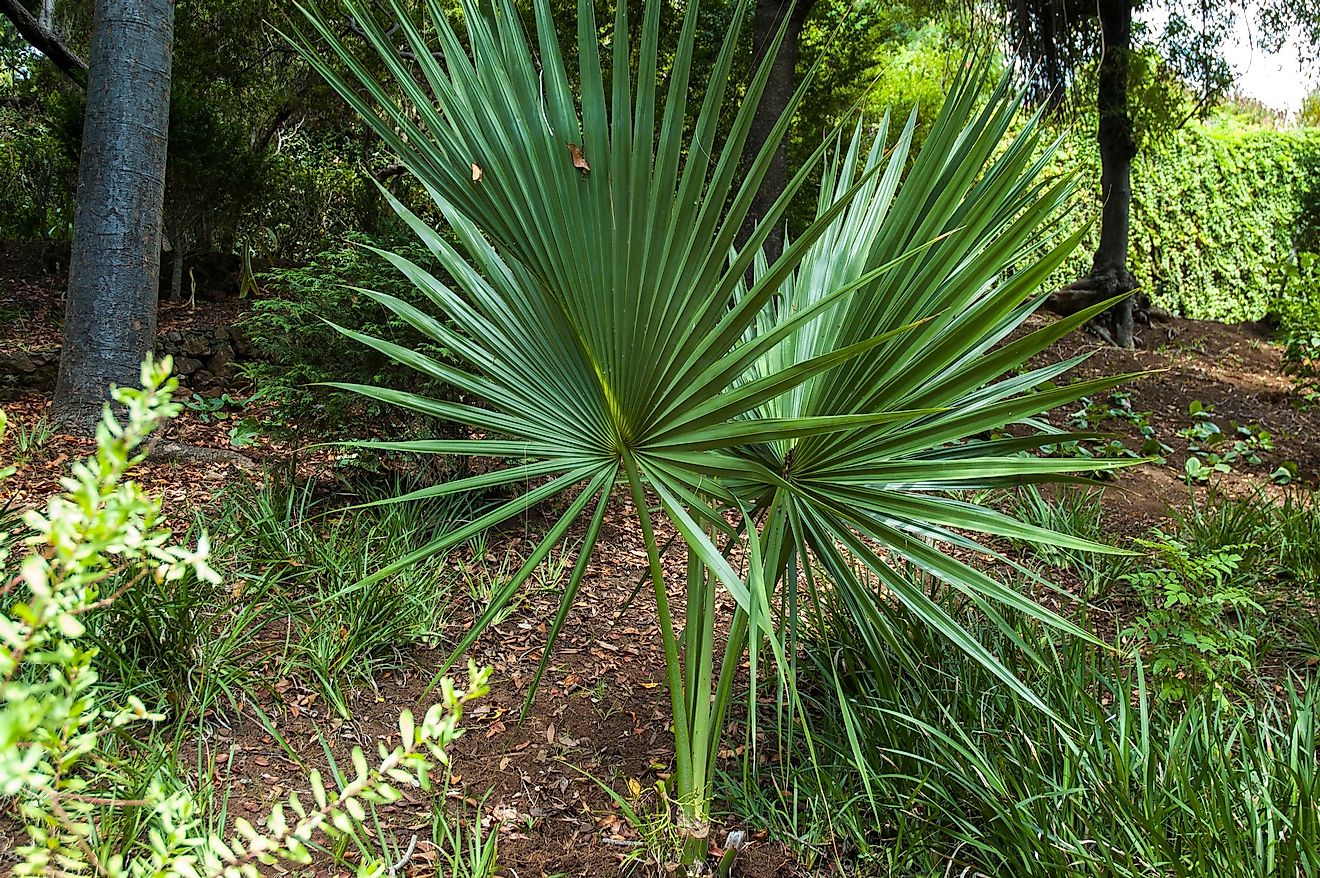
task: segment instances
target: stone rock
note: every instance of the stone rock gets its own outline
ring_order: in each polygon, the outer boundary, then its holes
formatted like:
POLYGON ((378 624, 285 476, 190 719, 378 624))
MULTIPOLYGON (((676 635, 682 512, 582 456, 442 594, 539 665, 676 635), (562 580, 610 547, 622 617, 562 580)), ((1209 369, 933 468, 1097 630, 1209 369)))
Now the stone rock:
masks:
POLYGON ((242 359, 249 359, 256 357, 256 351, 240 326, 231 326, 228 330, 228 335, 234 349, 238 357, 242 359))
POLYGON ((198 371, 203 365, 201 361, 193 358, 181 357, 174 360, 174 370, 177 375, 190 375, 198 371))
POLYGON ((232 378, 237 372, 235 364, 235 352, 228 342, 220 342, 216 346, 209 363, 209 369, 217 378, 232 378))
POLYGON ((0 400, 14 399, 31 390, 49 391, 54 388, 58 373, 59 349, 49 350, 23 350, 8 352, 0 352, 0 400))
POLYGON ((191 357, 201 357, 207 355, 209 351, 209 346, 206 338, 200 335, 189 335, 184 341, 181 348, 182 352, 191 357))
POLYGON ((36 370, 36 365, 26 351, 19 351, 0 355, 0 372, 9 374, 20 373, 30 373, 36 370))

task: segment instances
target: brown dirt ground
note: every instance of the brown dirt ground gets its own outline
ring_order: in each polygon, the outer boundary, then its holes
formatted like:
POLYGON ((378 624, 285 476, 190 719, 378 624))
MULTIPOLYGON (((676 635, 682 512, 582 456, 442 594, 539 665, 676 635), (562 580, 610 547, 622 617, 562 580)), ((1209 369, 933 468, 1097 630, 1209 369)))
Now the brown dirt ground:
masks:
MULTIPOLYGON (((482 637, 472 651, 475 661, 495 668, 494 691, 465 717, 466 734, 454 748, 452 798, 463 799, 499 837, 500 874, 515 876, 606 876, 626 873, 621 863, 637 836, 592 777, 626 794, 630 778, 647 790, 668 771, 673 756, 667 733, 663 662, 645 594, 626 615, 619 613, 644 567, 644 552, 623 508, 616 506, 530 716, 520 723, 519 708, 558 600, 555 592, 532 592, 514 616, 482 637)), ((1273 489, 1266 475, 1285 460, 1297 463, 1300 482, 1314 486, 1320 469, 1320 448, 1311 440, 1320 425, 1320 411, 1295 407, 1277 347, 1264 328, 1177 320, 1145 330, 1143 350, 1132 352, 1109 349, 1078 333, 1041 356, 1041 364, 1089 350, 1093 356, 1073 374, 1081 378, 1138 370, 1152 373, 1126 385, 1135 409, 1150 412, 1159 437, 1176 448, 1167 465, 1145 464, 1120 473, 1102 499, 1109 524, 1118 534, 1143 534, 1190 494, 1181 477, 1186 444, 1173 434, 1190 424, 1187 405, 1194 400, 1213 404, 1218 418, 1268 428, 1276 444, 1263 465, 1217 480, 1227 490, 1273 489)), ((229 715, 207 714, 183 752, 200 752, 204 770, 227 795, 230 815, 253 818, 302 785, 306 768, 323 763, 320 740, 323 735, 340 757, 355 743, 370 752, 397 733, 396 716, 403 707, 425 708, 427 685, 443 653, 417 650, 412 671, 387 674, 372 688, 353 693, 346 722, 298 680, 273 680, 268 692, 229 715), (290 750, 283 750, 252 708, 260 706, 290 750)), ((36 346, 57 338, 60 307, 49 276, 15 267, 32 264, 0 254, 0 318, 0 339, 36 346)), ((224 464, 146 462, 138 479, 165 494, 168 507, 188 510, 240 475, 224 464)), ((6 495, 19 506, 35 505, 53 489, 59 472, 89 449, 88 442, 57 435, 17 482, 6 484, 6 495)), ((416 795, 384 810, 402 848, 413 834, 421 843, 403 874, 427 878, 439 870, 429 843, 432 802, 416 795)), ((785 847, 768 840, 758 827, 748 827, 752 840, 734 873, 751 878, 805 874, 785 847)), ((202 423, 195 412, 184 411, 171 439, 226 448, 227 423, 202 423)), ((235 304, 174 309, 162 321, 233 320, 235 304)), ((34 395, 6 407, 13 421, 31 424, 48 402, 34 395)), ((267 440, 244 453, 271 464, 287 458, 290 448, 267 440)), ((325 472, 331 451, 298 458, 304 476, 325 472)), ((1103 427, 1132 436, 1132 426, 1118 421, 1103 427)), ((446 634, 456 640, 470 609, 446 634)), ((13 436, 0 449, 0 461, 13 452, 13 436)), ((1051 318, 1032 317, 1032 327, 1051 318)))

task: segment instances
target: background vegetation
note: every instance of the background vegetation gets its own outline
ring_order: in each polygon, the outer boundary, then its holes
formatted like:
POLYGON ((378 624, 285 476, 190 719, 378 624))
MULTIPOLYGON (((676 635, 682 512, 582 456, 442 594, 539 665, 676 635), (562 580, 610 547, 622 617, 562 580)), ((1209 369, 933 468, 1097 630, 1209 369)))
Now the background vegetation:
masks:
MULTIPOLYGON (((652 39, 627 46, 604 2, 579 44, 570 3, 550 3, 566 64, 518 65, 520 112, 473 100, 456 124, 521 135, 485 145, 509 174, 411 155, 428 183, 459 195, 441 205, 395 162, 436 134, 427 100, 405 110, 406 143, 387 125, 361 122, 324 83, 346 72, 327 45, 365 59, 353 75, 386 106, 401 96, 389 69, 402 36, 329 25, 303 61, 267 27, 290 23, 276 3, 194 0, 181 4, 165 224, 185 269, 222 256, 248 343, 251 397, 175 400, 167 368, 144 369, 145 391, 121 391, 128 431, 106 425, 67 494, 28 514, 0 503, 0 803, 31 839, 22 867, 37 874, 55 857, 102 874, 194 874, 189 849, 212 874, 271 855, 395 878, 411 856, 381 812, 408 782, 431 818, 407 828, 430 839, 427 862, 456 878, 498 875, 497 841, 535 828, 486 812, 446 763, 465 701, 486 688, 480 672, 465 695, 442 683, 441 710, 391 726, 378 763, 332 751, 391 675, 432 675, 440 658, 511 622, 537 669, 507 703, 532 699, 556 640, 582 609, 579 591, 624 551, 647 568, 660 626, 648 658, 667 669, 650 731, 677 736, 646 784, 622 775, 593 779, 632 829, 624 868, 702 860, 727 824, 766 835, 805 868, 904 878, 978 874, 1110 878, 1320 878, 1320 507, 1312 471, 1264 462, 1272 437, 1261 424, 1227 421, 1197 399, 1177 424, 1134 405, 1112 378, 1072 384, 1055 344, 1090 315, 1032 325, 1033 296, 1084 272, 1095 229, 1069 242, 1070 220, 1096 213, 1094 118, 1027 120, 993 53, 969 77, 962 59, 985 31, 919 3, 816 3, 804 30, 802 70, 827 51, 786 140, 795 165, 829 149, 775 211, 802 249, 730 267, 725 201, 651 197, 640 182, 617 214, 605 167, 649 181, 652 157, 677 169, 730 149, 720 180, 738 179, 728 136, 746 133, 746 72, 756 47, 732 31, 733 5, 711 2, 680 39, 681 9, 630 5, 652 39), (296 755, 271 714, 292 679, 326 709, 326 780, 304 777, 316 803, 287 799, 257 827, 233 811, 201 744, 225 722, 257 727, 270 754, 296 755), (284 449, 279 471, 239 477, 184 508, 122 478, 171 416, 232 416, 284 449), (624 62, 642 64, 640 83, 670 83, 675 52, 691 50, 692 98, 653 153, 632 142, 629 121, 579 130, 573 104, 583 94, 601 121, 606 99, 586 86, 624 62), (1145 460, 1189 497, 1154 529, 1117 533, 1094 485, 1043 485, 1066 472, 1093 477, 1145 460), (335 452, 372 476, 310 478, 298 455, 322 455, 321 439, 384 439, 335 452), (1035 189, 1033 162, 1059 137, 1042 177, 1048 187, 1074 174, 1081 186, 1035 189), (553 138, 536 117, 546 69, 552 81, 553 138), (1036 416, 1062 404, 1073 435, 1053 433, 1036 416), (672 219, 673 253, 641 246, 672 219), (726 107, 696 110, 712 86, 727 87, 726 107), (1119 420, 1137 443, 1093 434, 1119 420), (582 164, 560 145, 594 137, 582 164), (859 125, 827 138, 854 107, 859 125), (596 41, 620 55, 593 63, 596 41)), ((1315 98, 1287 123, 1242 100, 1207 106, 1161 77, 1135 94, 1143 141, 1136 169, 1131 265, 1154 303, 1187 318, 1272 321, 1297 390, 1280 405, 1307 412, 1320 398, 1320 137, 1315 98)), ((59 248, 69 238, 81 99, 0 30, 0 238, 59 248)), ((12 431, 0 479, 66 469, 53 424, 34 417, 12 431)), ((447 31, 454 60, 478 40, 492 57, 523 59, 522 32, 447 31)), ((429 74, 471 97, 504 86, 487 66, 467 77, 423 60, 429 74)), ((87 2, 68 0, 58 13, 73 45, 87 42, 87 2)), ((624 92, 612 105, 628 114, 651 105, 624 92)), ((481 717, 495 735, 503 704, 481 717)), ((362 21, 378 6, 348 0, 362 21)))

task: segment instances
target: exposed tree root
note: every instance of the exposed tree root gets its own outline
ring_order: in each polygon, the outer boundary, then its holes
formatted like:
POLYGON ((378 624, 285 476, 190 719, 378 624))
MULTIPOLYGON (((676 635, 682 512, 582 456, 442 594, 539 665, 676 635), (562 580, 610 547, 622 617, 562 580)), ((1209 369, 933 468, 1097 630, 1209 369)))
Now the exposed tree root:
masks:
MULTIPOLYGON (((1049 295, 1042 306, 1044 310, 1062 316, 1069 316, 1119 295, 1136 290, 1136 282, 1125 269, 1114 272, 1098 272, 1073 282, 1049 295)), ((1166 311, 1151 304, 1147 296, 1133 291, 1130 296, 1092 320, 1086 329, 1110 345, 1131 349, 1138 345, 1133 326, 1139 324, 1149 327, 1155 322, 1165 322, 1172 316, 1166 311)))
POLYGON ((259 469, 259 465, 252 459, 232 450, 190 445, 175 442, 153 441, 148 444, 148 458, 154 460, 168 462, 203 463, 221 463, 230 465, 246 472, 251 472, 259 469))

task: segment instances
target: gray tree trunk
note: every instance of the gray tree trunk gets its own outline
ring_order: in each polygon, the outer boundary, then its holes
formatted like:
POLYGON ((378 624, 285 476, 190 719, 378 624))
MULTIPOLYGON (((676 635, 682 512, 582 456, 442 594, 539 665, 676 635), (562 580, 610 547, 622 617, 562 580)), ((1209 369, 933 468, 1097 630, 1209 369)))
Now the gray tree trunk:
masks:
POLYGON ((162 211, 172 56, 173 7, 171 0, 95 0, 86 107, 62 351, 52 417, 73 431, 91 433, 112 385, 136 385, 140 363, 154 344, 159 283, 162 211))

